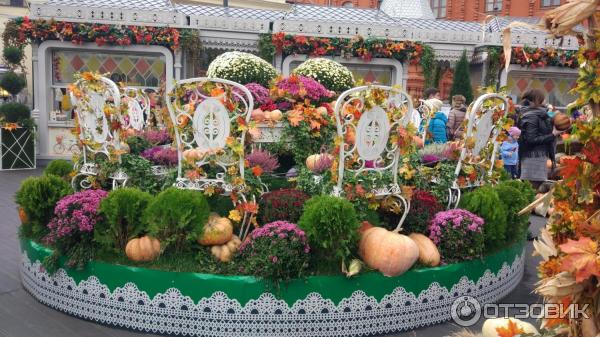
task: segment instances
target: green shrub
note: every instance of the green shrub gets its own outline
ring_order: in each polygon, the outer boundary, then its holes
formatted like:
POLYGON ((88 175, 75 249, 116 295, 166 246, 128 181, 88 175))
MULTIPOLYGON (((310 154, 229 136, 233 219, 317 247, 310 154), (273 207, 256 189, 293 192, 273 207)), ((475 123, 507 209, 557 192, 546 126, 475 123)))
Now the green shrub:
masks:
POLYGON ((525 238, 529 224, 529 215, 525 214, 521 216, 518 216, 518 212, 532 202, 535 195, 535 191, 529 182, 516 180, 510 180, 501 183, 495 186, 495 189, 500 199, 507 209, 507 217, 506 221, 507 225, 506 238, 507 243, 511 243, 525 238))
POLYGON ((130 149, 130 153, 136 155, 140 155, 143 151, 152 147, 153 146, 147 139, 140 136, 131 136, 126 139, 126 142, 130 149))
POLYGON ((147 228, 146 224, 143 218, 143 214, 148 205, 152 200, 152 196, 148 193, 135 188, 120 188, 110 192, 106 198, 102 200, 99 211, 105 220, 96 225, 94 233, 94 241, 100 246, 101 250, 112 250, 116 252, 123 252, 128 241, 144 232, 147 228))
POLYGON ((210 64, 207 71, 207 76, 212 77, 230 80, 244 85, 250 83, 257 83, 265 87, 269 87, 269 83, 277 76, 277 70, 269 63, 259 57, 249 53, 233 51, 224 53, 216 57, 210 64))
POLYGON ((498 249, 506 242, 507 222, 507 207, 501 200, 494 188, 490 186, 483 186, 471 192, 464 194, 460 202, 459 207, 467 210, 477 215, 485 220, 484 228, 485 246, 487 251, 498 249))
POLYGON ((10 123, 15 123, 20 122, 29 118, 31 112, 29 107, 23 104, 14 102, 9 102, 4 104, 0 105, 0 117, 4 118, 4 121, 10 123))
POLYGON ((24 75, 17 74, 11 71, 5 74, 0 80, 0 87, 4 88, 7 91, 14 96, 21 92, 26 85, 26 81, 24 75))
POLYGON ((340 93, 353 87, 354 85, 354 80, 352 72, 346 67, 339 63, 329 59, 323 58, 310 58, 298 66, 293 72, 295 74, 301 75, 312 78, 317 81, 330 90, 340 93))
POLYGON ((101 165, 101 169, 98 177, 103 188, 110 188, 112 183, 110 177, 116 170, 121 169, 129 176, 125 186, 132 187, 136 187, 146 192, 154 194, 160 192, 167 182, 160 177, 154 175, 152 171, 153 164, 144 158, 136 155, 125 154, 121 156, 121 163, 115 162, 106 162, 101 165))
POLYGON ((67 160, 62 159, 58 159, 50 162, 44 170, 44 175, 54 175, 62 178, 66 180, 70 177, 69 176, 74 169, 73 163, 67 160))
POLYGON ((56 203, 63 197, 73 192, 72 191, 70 185, 62 179, 53 175, 49 175, 38 177, 30 177, 24 180, 21 185, 15 196, 16 202, 26 212, 29 222, 21 226, 20 232, 21 236, 35 240, 39 240, 48 233, 47 224, 51 221, 56 203))
POLYGON ((189 250, 202 233, 210 211, 208 204, 204 196, 201 192, 189 190, 181 190, 174 188, 169 188, 159 194, 148 206, 144 215, 148 225, 149 233, 161 241, 161 246, 179 252, 189 250))
POLYGON ((15 65, 19 65, 23 59, 24 54, 22 49, 18 47, 13 46, 9 46, 4 48, 3 53, 4 59, 11 64, 15 65))
POLYGON ((464 51, 459 61, 456 65, 454 72, 453 82, 451 87, 450 96, 459 95, 463 95, 466 99, 466 103, 467 105, 473 101, 473 91, 471 82, 470 78, 469 61, 467 58, 466 51, 464 51))
POLYGON ((325 265, 328 269, 338 268, 342 260, 347 260, 355 250, 359 239, 358 229, 360 226, 355 209, 351 203, 347 200, 342 198, 325 195, 312 197, 304 205, 304 211, 300 219, 298 224, 301 229, 305 231, 310 245, 315 252, 312 256, 320 266, 325 265))
POLYGON ((280 220, 296 223, 302 214, 302 211, 305 201, 309 199, 309 195, 301 191, 293 189, 281 189, 262 194, 259 204, 259 212, 258 216, 260 225, 280 220))

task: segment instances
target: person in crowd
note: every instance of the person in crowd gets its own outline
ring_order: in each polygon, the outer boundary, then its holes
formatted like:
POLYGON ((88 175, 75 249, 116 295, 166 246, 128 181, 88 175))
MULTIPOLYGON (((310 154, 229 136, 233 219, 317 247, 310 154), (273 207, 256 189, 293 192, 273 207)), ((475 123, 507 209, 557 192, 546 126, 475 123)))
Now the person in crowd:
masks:
POLYGON ((544 105, 545 97, 544 93, 538 89, 531 89, 523 93, 519 118, 518 127, 522 132, 519 142, 520 174, 520 179, 530 181, 534 188, 538 188, 548 177, 547 159, 550 159, 554 163, 556 140, 563 133, 552 126, 552 119, 548 114, 546 106, 544 105))
POLYGON ((462 125, 465 118, 467 108, 465 104, 466 104, 466 98, 462 95, 454 95, 452 98, 452 108, 448 115, 447 132, 447 136, 449 141, 461 138, 463 131, 462 125))
POLYGON ((521 134, 521 130, 519 128, 512 126, 508 131, 509 136, 507 140, 502 143, 501 148, 501 159, 503 160, 505 169, 510 175, 513 180, 518 178, 517 170, 518 166, 518 150, 519 146, 518 144, 518 140, 521 134))
POLYGON ((426 143, 447 143, 446 127, 448 120, 446 116, 441 110, 443 103, 440 99, 432 98, 425 101, 432 107, 435 112, 434 115, 429 122, 428 132, 432 137, 427 139, 426 143))
POLYGON ((436 88, 429 88, 425 90, 423 94, 423 99, 427 100, 430 99, 434 98, 440 100, 441 100, 440 91, 436 88))

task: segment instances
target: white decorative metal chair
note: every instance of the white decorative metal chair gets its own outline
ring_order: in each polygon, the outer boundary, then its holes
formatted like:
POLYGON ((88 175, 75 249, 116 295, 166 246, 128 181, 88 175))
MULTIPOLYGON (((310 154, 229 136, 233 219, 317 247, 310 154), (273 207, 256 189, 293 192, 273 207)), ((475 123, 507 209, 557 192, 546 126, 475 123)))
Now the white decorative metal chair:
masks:
MULTIPOLYGON (((246 131, 251 116, 250 112, 253 105, 253 97, 247 88, 235 82, 216 78, 193 78, 176 82, 173 88, 167 92, 165 99, 173 125, 178 154, 178 164, 177 179, 174 187, 204 191, 212 190, 223 195, 234 196, 234 206, 247 202, 245 195, 248 188, 244 181, 244 158, 246 131), (184 167, 189 169, 186 174, 184 167)), ((251 214, 245 214, 242 219, 239 238, 244 238, 250 229, 251 214)))
POLYGON ((416 113, 419 113, 421 117, 420 125, 415 125, 418 131, 418 135, 422 140, 424 145, 427 139, 429 125, 432 118, 435 113, 434 108, 428 101, 421 99, 419 101, 420 103, 416 113))
POLYGON ((150 114, 150 99, 140 88, 125 87, 122 92, 121 99, 122 104, 126 106, 126 115, 122 116, 122 125, 125 130, 131 128, 137 131, 142 131, 146 126, 148 117, 150 114))
POLYGON ((334 188, 333 195, 342 196, 346 176, 352 175, 360 179, 370 173, 376 173, 375 176, 383 178, 385 173, 390 173, 392 180, 374 179, 364 183, 373 195, 378 198, 392 197, 400 201, 403 213, 395 231, 400 230, 410 208, 410 201, 404 195, 401 187, 398 182, 399 166, 401 158, 401 149, 396 137, 402 128, 406 128, 412 119, 413 109, 411 97, 404 91, 392 87, 377 85, 370 85, 353 88, 341 94, 335 105, 335 115, 338 138, 340 140, 337 184, 334 188), (347 143, 345 135, 353 130, 356 136, 354 143, 347 143), (381 98, 378 103, 364 97, 374 92, 381 98))
MULTIPOLYGON (((77 116, 79 131, 79 137, 82 148, 81 154, 83 162, 77 173, 72 180, 72 186, 75 191, 80 188, 87 189, 92 187, 92 178, 98 175, 98 165, 96 161, 99 156, 104 155, 108 161, 110 157, 109 149, 114 149, 119 159, 121 148, 119 133, 111 130, 112 123, 122 121, 120 110, 121 100, 119 89, 116 84, 108 78, 93 74, 88 78, 82 78, 75 83, 70 91, 70 96, 77 116)), ((110 175, 113 182, 113 189, 125 185, 128 178, 125 172, 119 169, 110 175)))
POLYGON ((463 144, 458 162, 455 171, 455 179, 452 186, 449 191, 448 208, 455 208, 459 204, 461 193, 461 188, 475 187, 484 184, 487 178, 492 175, 498 150, 498 145, 497 138, 501 131, 510 107, 507 96, 495 93, 491 93, 479 96, 469 109, 467 113, 467 124, 466 131, 463 135, 463 144), (476 170, 476 180, 462 187, 459 183, 459 178, 464 167, 472 164, 476 170))

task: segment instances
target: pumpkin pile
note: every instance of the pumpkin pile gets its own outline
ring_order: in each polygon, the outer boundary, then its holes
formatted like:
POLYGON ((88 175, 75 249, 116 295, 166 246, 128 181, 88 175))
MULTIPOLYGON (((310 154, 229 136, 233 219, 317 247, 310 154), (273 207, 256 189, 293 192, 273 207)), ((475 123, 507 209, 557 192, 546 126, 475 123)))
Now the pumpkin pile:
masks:
POLYGON ((205 246, 211 246, 211 252, 213 256, 221 262, 229 262, 241 244, 241 240, 237 236, 233 235, 233 226, 231 222, 228 218, 222 217, 215 213, 211 213, 206 224, 205 224, 203 233, 199 239, 198 237, 198 244, 205 246))

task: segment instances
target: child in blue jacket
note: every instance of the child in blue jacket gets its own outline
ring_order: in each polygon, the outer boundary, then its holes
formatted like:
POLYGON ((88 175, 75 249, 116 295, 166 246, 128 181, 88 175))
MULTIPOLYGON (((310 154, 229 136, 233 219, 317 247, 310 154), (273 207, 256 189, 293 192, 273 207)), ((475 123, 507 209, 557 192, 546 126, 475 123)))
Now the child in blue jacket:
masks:
POLYGON ((517 169, 519 161, 518 154, 518 149, 519 147, 518 142, 521 132, 519 128, 513 126, 508 130, 509 138, 501 144, 501 158, 503 161, 505 170, 511 175, 512 179, 518 178, 518 174, 517 169))

